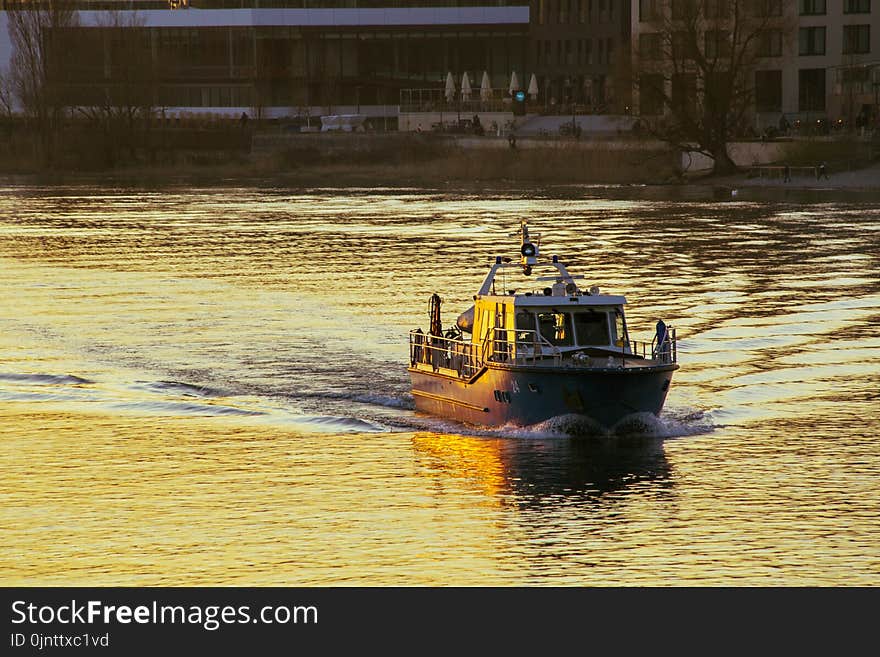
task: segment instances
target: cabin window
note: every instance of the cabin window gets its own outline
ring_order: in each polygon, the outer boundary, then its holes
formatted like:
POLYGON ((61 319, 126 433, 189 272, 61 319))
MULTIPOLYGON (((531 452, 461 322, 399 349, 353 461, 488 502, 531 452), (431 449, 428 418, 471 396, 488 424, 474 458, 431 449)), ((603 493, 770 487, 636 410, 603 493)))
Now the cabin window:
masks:
POLYGON ((608 345, 610 341, 607 313, 591 311, 589 312, 581 312, 575 314, 575 325, 577 336, 578 344, 583 346, 592 345, 608 345))
POLYGON ((515 325, 518 341, 529 341, 533 339, 533 333, 529 333, 535 331, 535 318, 533 313, 526 311, 518 311, 515 316, 515 325))
POLYGON ((615 312, 615 345, 618 347, 624 347, 628 346, 626 343, 626 332, 623 312, 618 309, 615 312))
POLYGON ((538 323, 540 332, 543 337, 552 344, 556 346, 572 346, 574 343, 571 314, 567 313, 544 312, 538 314, 538 323))

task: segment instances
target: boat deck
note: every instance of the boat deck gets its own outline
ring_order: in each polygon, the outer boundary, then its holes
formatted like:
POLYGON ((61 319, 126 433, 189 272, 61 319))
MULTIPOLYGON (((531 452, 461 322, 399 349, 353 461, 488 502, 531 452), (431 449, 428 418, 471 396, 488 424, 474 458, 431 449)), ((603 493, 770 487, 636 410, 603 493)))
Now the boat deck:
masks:
POLYGON ((506 343, 490 340, 483 345, 442 337, 429 336, 413 331, 410 344, 411 369, 457 379, 472 380, 487 368, 571 371, 637 371, 664 368, 675 363, 675 349, 657 353, 655 359, 632 351, 622 352, 601 348, 588 347, 564 352, 556 348, 532 344, 529 349, 510 350, 506 343))

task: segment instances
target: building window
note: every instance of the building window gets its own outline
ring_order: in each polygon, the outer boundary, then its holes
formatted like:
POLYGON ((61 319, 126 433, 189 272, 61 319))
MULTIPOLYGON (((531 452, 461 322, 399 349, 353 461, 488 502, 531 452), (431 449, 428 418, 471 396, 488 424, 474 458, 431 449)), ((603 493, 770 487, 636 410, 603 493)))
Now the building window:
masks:
POLYGON ((706 0, 704 12, 705 12, 705 17, 711 19, 726 18, 729 14, 729 9, 728 0, 706 0))
POLYGON ((755 72, 755 98, 756 110, 759 112, 781 112, 782 108, 782 74, 781 70, 761 70, 755 72))
POLYGON ((578 18, 578 23, 583 24, 586 22, 586 14, 587 0, 578 0, 577 6, 578 18))
POLYGON ((705 33, 704 38, 705 47, 704 52, 707 59, 725 58, 730 56, 730 44, 729 35, 726 31, 710 30, 705 33))
POLYGON ((672 54, 673 60, 679 62, 694 59, 696 46, 690 37, 691 35, 685 31, 675 31, 672 35, 672 54))
POLYGON ((593 64, 592 39, 586 39, 585 48, 586 58, 586 62, 589 66, 593 64))
POLYGON ((799 72, 799 88, 798 92, 799 102, 799 111, 825 111, 825 69, 801 69, 799 72))
POLYGON ((845 0, 844 5, 844 14, 867 13, 871 13, 871 4, 870 0, 845 0))
POLYGON ((765 17, 782 16, 782 0, 755 0, 755 15, 759 17, 765 17))
POLYGON ((695 0, 672 0, 671 7, 672 18, 675 20, 683 20, 694 16, 698 9, 695 3, 695 0))
MULTIPOLYGON (((657 20, 661 17, 660 6, 660 0, 639 0, 639 20, 643 22, 657 20)), ((590 6, 592 10, 592 0, 590 0, 590 6)))
POLYGON ((843 54, 865 54, 870 52, 870 25, 865 24, 863 25, 847 25, 843 27, 843 54))
POLYGON ((782 43, 783 39, 781 30, 764 30, 759 34, 758 43, 758 51, 757 53, 759 57, 778 57, 782 55, 782 43))
POLYGON ((866 94, 871 92, 872 85, 871 74, 871 68, 864 66, 859 67, 838 69, 837 82, 842 86, 846 93, 861 94, 866 94))
POLYGON ((799 55, 805 56, 820 55, 825 55, 825 36, 826 28, 823 26, 819 27, 808 27, 800 28, 799 33, 799 55))
POLYGON ((680 113, 686 115, 692 116, 696 113, 697 105, 697 86, 696 75, 689 73, 677 73, 672 76, 671 83, 672 88, 671 99, 671 105, 673 112, 680 113))
POLYGON ((826 0, 799 0, 799 15, 822 15, 826 14, 826 0))
POLYGON ((644 60, 658 60, 662 59, 662 42, 660 33, 640 33, 639 38, 639 57, 644 60))
POLYGON ((664 98, 663 91, 664 79, 662 75, 658 74, 641 75, 639 81, 640 115, 658 115, 662 113, 664 104, 663 99, 664 98))
POLYGON ((567 6, 568 0, 558 0, 557 9, 558 9, 557 16, 557 22, 560 24, 567 22, 567 6))
POLYGON ((565 65, 571 65, 574 63, 572 57, 573 55, 572 44, 570 40, 566 40, 564 44, 565 54, 565 65))
POLYGON ((545 21, 546 0, 537 0, 538 5, 537 10, 537 14, 538 24, 544 25, 545 21))
POLYGON ((557 65, 561 65, 563 62, 563 58, 562 41, 558 40, 556 42, 556 61, 557 65))

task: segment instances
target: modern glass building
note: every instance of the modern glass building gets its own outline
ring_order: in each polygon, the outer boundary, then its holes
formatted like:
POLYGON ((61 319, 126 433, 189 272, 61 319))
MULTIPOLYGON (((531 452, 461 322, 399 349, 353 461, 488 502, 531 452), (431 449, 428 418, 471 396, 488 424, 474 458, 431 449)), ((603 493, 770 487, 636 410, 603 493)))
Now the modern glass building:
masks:
MULTIPOLYGON (((256 111, 268 117, 358 112, 373 116, 396 115, 401 89, 442 88, 450 71, 458 81, 464 72, 478 82, 487 71, 493 87, 506 88, 513 70, 523 74, 528 58, 529 9, 527 0, 251 0, 174 0, 174 8, 155 9, 155 2, 78 2, 77 24, 56 35, 50 75, 71 105, 93 105, 123 94, 171 111, 256 111), (108 12, 107 7, 120 7, 122 11, 108 12)), ((0 40, 10 38, 4 28, 0 40)), ((7 57, 12 47, 5 43, 7 57)))

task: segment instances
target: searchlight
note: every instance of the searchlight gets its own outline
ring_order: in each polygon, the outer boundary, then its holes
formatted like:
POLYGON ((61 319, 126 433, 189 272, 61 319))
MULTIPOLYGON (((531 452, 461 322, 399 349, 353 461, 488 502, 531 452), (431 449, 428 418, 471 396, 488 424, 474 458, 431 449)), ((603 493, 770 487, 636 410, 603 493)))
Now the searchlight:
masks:
POLYGON ((539 253, 538 245, 530 241, 528 230, 527 221, 522 219, 521 226, 522 241, 521 250, 521 263, 525 276, 531 275, 533 266, 536 265, 539 253))

